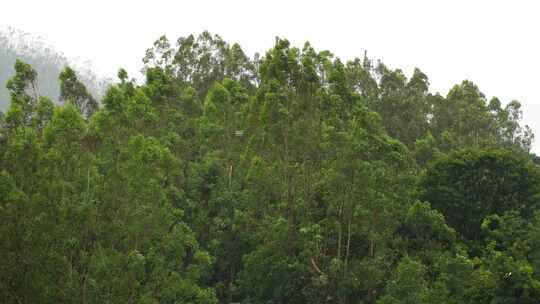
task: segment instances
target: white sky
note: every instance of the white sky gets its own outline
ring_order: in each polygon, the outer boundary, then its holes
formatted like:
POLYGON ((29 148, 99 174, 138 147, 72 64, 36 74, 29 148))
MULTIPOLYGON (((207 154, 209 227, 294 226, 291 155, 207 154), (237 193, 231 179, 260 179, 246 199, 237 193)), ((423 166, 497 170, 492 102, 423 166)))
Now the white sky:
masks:
POLYGON ((428 75, 433 93, 437 91, 445 95, 450 87, 464 79, 469 79, 476 83, 488 98, 498 96, 504 104, 515 98, 522 102, 525 122, 531 126, 537 135, 534 151, 540 153, 540 122, 536 117, 540 112, 540 94, 539 77, 535 74, 540 72, 540 1, 465 1, 459 0, 437 1, 431 0, 397 1, 340 1, 336 0, 318 1, 249 0, 183 1, 95 0, 91 1, 67 0, 3 0, 0 6, 0 29, 10 26, 41 36, 43 40, 68 56, 91 60, 98 73, 114 77, 120 67, 125 67, 132 76, 137 76, 145 50, 162 34, 166 34, 171 40, 206 30, 220 35, 228 42, 238 42, 249 55, 258 52, 263 54, 273 43, 276 35, 288 39, 299 47, 307 40, 318 50, 327 49, 344 60, 362 56, 365 49, 369 57, 381 60, 391 67, 403 69, 409 75, 416 66, 428 75))

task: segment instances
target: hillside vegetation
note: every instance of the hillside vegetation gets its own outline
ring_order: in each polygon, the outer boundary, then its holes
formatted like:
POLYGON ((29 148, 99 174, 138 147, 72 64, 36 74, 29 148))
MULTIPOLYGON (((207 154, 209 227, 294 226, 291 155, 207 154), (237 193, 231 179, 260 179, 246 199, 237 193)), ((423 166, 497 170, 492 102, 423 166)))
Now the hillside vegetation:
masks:
MULTIPOLYGON (((14 65, 18 58, 31 65, 38 72, 38 77, 37 82, 39 86, 39 93, 54 100, 58 100, 60 94, 58 76, 63 68, 70 65, 70 60, 63 55, 46 44, 40 39, 22 31, 14 29, 10 29, 6 31, 0 31, 0 111, 5 111, 9 105, 9 92, 5 86, 9 78, 15 74, 14 65)), ((82 82, 84 82, 90 91, 99 98, 104 92, 107 81, 93 73, 89 65, 78 65, 76 68, 82 82)))
POLYGON ((139 85, 120 69, 117 82, 106 90, 100 105, 70 67, 59 72, 59 99, 44 98, 35 67, 19 60, 14 66, 15 73, 7 84, 11 105, 0 122, 0 303, 375 303, 379 304, 458 303, 537 303, 540 298, 540 172, 529 151, 533 137, 530 129, 522 125, 519 101, 504 104, 496 98, 488 100, 474 83, 467 80, 453 86, 446 97, 430 93, 428 77, 417 68, 408 78, 403 72, 365 58, 343 62, 329 52, 316 50, 308 43, 298 49, 282 38, 262 56, 247 57, 239 46, 205 32, 198 36, 182 37, 174 43, 162 36, 145 54, 145 82, 139 85))

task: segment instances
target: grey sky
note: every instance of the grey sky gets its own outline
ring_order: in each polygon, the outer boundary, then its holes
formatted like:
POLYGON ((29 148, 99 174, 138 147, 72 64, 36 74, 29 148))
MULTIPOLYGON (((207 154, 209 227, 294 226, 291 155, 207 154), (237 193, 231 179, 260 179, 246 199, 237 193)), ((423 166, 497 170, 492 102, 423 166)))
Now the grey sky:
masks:
POLYGON ((92 61, 98 73, 114 77, 119 67, 125 67, 133 77, 138 73, 145 50, 163 33, 172 39, 205 30, 221 35, 226 41, 239 43, 247 53, 264 52, 273 44, 275 36, 287 38, 294 44, 300 46, 308 39, 318 50, 327 49, 343 59, 361 56, 366 49, 369 57, 381 60, 390 66, 402 68, 408 75, 417 66, 429 76, 432 91, 446 94, 450 87, 464 79, 471 79, 488 97, 497 96, 505 103, 513 99, 521 101, 524 107, 524 121, 533 128, 538 137, 534 150, 540 153, 540 122, 535 117, 540 114, 540 92, 536 72, 540 70, 540 45, 538 33, 540 29, 540 5, 535 1, 426 1, 313 1, 253 1, 230 0, 226 1, 169 1, 105 0, 33 1, 18 0, 2 3, 0 14, 0 28, 12 26, 40 36, 47 42, 70 57, 78 57, 92 61))

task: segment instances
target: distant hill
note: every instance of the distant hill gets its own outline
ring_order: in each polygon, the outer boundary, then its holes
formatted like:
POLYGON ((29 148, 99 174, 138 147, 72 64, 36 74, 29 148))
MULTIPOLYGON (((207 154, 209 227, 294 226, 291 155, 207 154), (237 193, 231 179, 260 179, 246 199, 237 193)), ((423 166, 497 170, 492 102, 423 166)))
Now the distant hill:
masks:
POLYGON ((79 77, 85 84, 95 97, 99 99, 106 87, 108 81, 92 72, 90 64, 87 62, 81 64, 69 59, 63 54, 45 43, 41 39, 23 31, 11 28, 5 31, 0 31, 0 110, 5 110, 9 105, 9 94, 5 86, 7 81, 14 74, 14 64, 16 59, 20 59, 30 64, 38 73, 40 95, 46 96, 54 100, 58 100, 59 92, 59 87, 58 76, 63 67, 69 65, 77 71, 79 77))

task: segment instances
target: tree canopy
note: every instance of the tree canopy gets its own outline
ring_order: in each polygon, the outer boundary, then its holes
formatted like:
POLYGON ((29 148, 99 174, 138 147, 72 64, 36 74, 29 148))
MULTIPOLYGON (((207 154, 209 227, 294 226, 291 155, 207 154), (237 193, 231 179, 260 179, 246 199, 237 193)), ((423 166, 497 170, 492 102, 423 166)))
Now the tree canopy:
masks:
POLYGON ((446 96, 430 92, 428 77, 417 68, 410 76, 364 57, 345 62, 328 51, 318 51, 307 42, 299 49, 280 37, 263 56, 248 57, 238 44, 227 43, 219 36, 205 32, 198 36, 180 37, 175 43, 161 36, 143 57, 145 81, 137 84, 122 68, 101 99, 95 97, 71 66, 57 72, 59 97, 43 97, 38 69, 18 59, 7 83, 10 106, 0 118, 0 299, 4 303, 390 303, 537 303, 540 296, 540 211, 538 158, 529 152, 534 135, 521 122, 520 102, 512 101, 505 106, 496 98, 488 101, 478 87, 468 80, 454 86, 446 96))

